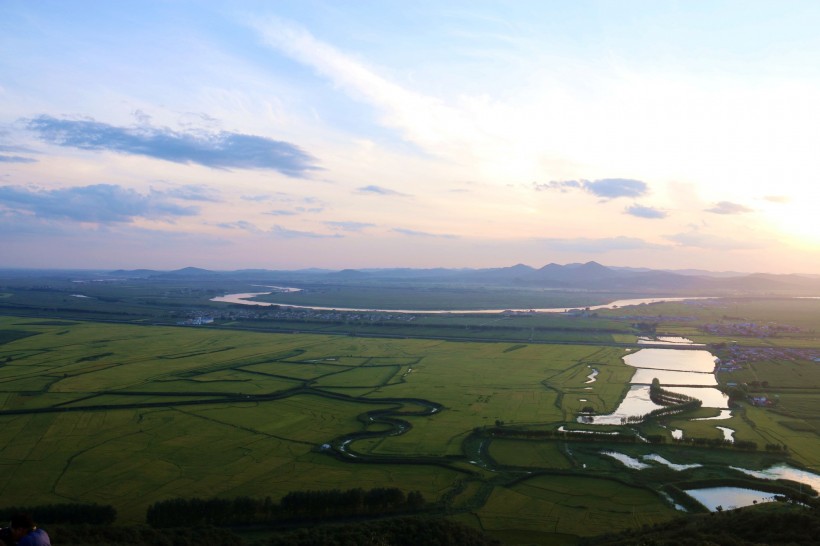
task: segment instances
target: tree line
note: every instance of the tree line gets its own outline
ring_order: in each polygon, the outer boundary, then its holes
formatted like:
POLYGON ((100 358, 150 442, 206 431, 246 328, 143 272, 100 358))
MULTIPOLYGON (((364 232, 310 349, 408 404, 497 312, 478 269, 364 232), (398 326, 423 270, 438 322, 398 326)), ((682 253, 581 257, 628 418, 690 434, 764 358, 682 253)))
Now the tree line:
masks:
POLYGON ((248 497, 202 499, 198 498, 177 498, 157 502, 148 507, 146 518, 147 523, 156 528, 178 527, 183 526, 264 524, 339 517, 356 517, 418 512, 426 508, 427 504, 421 492, 415 491, 406 494, 398 488, 375 488, 368 490, 355 488, 346 490, 300 491, 291 492, 284 496, 278 504, 273 502, 270 497, 255 499, 248 497))
POLYGON ((104 525, 113 523, 116 519, 117 513, 114 507, 110 505, 106 505, 75 503, 62 503, 58 504, 23 506, 11 506, 0 509, 0 521, 8 522, 13 514, 20 513, 32 514, 36 521, 40 524, 81 524, 104 525))

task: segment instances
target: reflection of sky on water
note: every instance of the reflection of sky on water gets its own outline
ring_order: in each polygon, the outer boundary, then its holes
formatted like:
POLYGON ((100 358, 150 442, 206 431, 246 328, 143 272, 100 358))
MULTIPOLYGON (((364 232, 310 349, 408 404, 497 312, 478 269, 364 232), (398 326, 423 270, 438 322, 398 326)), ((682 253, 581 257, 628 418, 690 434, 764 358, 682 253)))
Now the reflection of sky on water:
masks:
POLYGON ((625 356, 623 359, 626 364, 638 368, 645 368, 689 372, 713 373, 715 366, 715 356, 704 350, 685 350, 646 348, 625 356))
POLYGON ((650 400, 649 395, 649 387, 645 385, 632 385, 628 391, 626 396, 614 413, 606 415, 599 415, 579 418, 579 422, 586 422, 594 424, 609 425, 620 425, 622 418, 638 415, 643 415, 661 407, 650 400))
POLYGON ((649 396, 649 385, 656 376, 665 390, 701 399, 703 408, 728 409, 728 396, 710 385, 716 385, 717 381, 714 375, 715 357, 707 351, 695 350, 655 349, 642 349, 636 352, 623 356, 624 363, 637 368, 630 382, 632 384, 623 401, 612 414, 578 417, 579 422, 603 425, 620 425, 622 418, 644 415, 652 411, 663 407, 652 402, 649 396), (675 385, 705 385, 701 387, 681 386, 675 385))
POLYGON ((645 469, 651 466, 642 462, 637 459, 621 453, 609 451, 604 451, 606 452, 601 452, 602 454, 615 459, 622 463, 629 468, 639 470, 645 469))
POLYGON ((724 409, 728 408, 728 396, 716 388, 706 387, 683 387, 671 386, 667 390, 696 398, 702 401, 702 408, 708 408, 724 409))
POLYGON ((722 420, 728 419, 732 417, 732 411, 729 409, 722 409, 718 415, 714 417, 707 417, 690 419, 693 421, 722 420))
POLYGON ((680 471, 689 469, 702 467, 703 465, 695 463, 696 464, 676 464, 671 462, 657 454, 648 454, 641 457, 645 460, 653 461, 666 466, 673 470, 680 471))
POLYGON ((710 373, 686 372, 661 370, 638 368, 630 381, 633 384, 651 384, 654 378, 658 379, 663 387, 674 385, 690 385, 713 386, 718 384, 714 374, 710 373))
POLYGON ((734 443, 734 439, 733 435, 735 431, 733 429, 726 427, 717 426, 716 428, 722 432, 724 441, 730 442, 734 443))
POLYGON ((788 465, 782 463, 761 471, 755 471, 732 466, 731 468, 740 471, 757 478, 771 480, 780 479, 784 479, 806 484, 813 488, 816 492, 820 493, 820 476, 811 472, 794 468, 788 465))
POLYGON ((761 502, 768 502, 774 500, 774 494, 766 492, 743 488, 729 487, 717 487, 713 488, 705 488, 701 489, 685 490, 686 493, 708 508, 709 510, 714 512, 719 505, 726 509, 730 509, 753 505, 754 501, 761 502))

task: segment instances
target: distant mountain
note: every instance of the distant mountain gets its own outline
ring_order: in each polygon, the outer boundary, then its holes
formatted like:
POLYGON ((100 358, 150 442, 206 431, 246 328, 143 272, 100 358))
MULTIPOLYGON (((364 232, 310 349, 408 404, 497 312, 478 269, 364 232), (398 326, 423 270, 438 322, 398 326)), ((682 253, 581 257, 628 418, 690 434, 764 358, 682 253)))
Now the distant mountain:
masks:
POLYGON ((695 269, 669 271, 644 268, 608 267, 594 261, 561 265, 552 262, 538 269, 524 264, 498 268, 468 269, 428 268, 423 269, 401 268, 378 268, 331 270, 314 268, 298 270, 278 271, 259 269, 248 269, 236 271, 215 271, 194 267, 187 267, 172 271, 156 271, 148 269, 120 270, 104 273, 112 277, 125 278, 190 279, 220 279, 260 283, 319 283, 336 284, 411 283, 473 284, 573 290, 617 291, 643 293, 722 295, 744 294, 767 295, 782 294, 820 296, 820 276, 801 275, 747 274, 731 272, 716 273, 695 269))

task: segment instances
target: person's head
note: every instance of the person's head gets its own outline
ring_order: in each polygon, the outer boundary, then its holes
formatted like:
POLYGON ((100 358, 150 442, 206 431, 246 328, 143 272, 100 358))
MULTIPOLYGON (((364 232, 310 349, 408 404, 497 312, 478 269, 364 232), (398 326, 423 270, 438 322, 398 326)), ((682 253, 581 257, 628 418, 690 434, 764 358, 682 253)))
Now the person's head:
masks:
POLYGON ((35 523, 31 515, 26 513, 17 513, 12 516, 10 524, 12 536, 16 542, 36 527, 35 523))

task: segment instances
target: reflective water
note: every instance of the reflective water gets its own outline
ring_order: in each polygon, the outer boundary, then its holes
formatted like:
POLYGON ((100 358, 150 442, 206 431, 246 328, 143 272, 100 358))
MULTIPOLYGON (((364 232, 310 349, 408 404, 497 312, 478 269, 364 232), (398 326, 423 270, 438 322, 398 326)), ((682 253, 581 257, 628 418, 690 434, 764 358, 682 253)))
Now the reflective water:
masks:
POLYGON ((667 390, 696 398, 702 401, 702 408, 728 409, 728 396, 716 388, 710 387, 690 387, 670 386, 667 390))
POLYGON ((718 420, 728 419, 732 417, 732 411, 729 409, 722 409, 718 415, 714 417, 695 418, 691 420, 694 421, 718 420))
POLYGON ((719 390, 713 387, 717 382, 714 374, 715 356, 704 350, 683 350, 650 348, 627 354, 622 358, 626 364, 637 368, 630 382, 632 385, 619 406, 612 414, 579 417, 579 422, 604 425, 619 425, 624 418, 643 415, 662 407, 652 402, 649 396, 649 386, 654 378, 658 378, 662 386, 667 390, 696 398, 702 401, 702 408, 728 409, 728 397, 719 390))
POLYGON ((761 471, 756 471, 732 466, 731 468, 740 471, 757 478, 771 480, 780 479, 784 479, 802 483, 811 487, 820 494, 820 475, 804 470, 794 468, 786 464, 782 463, 761 471))
POLYGON ((733 429, 726 427, 717 426, 716 428, 722 432, 724 437, 725 441, 733 443, 734 441, 733 435, 735 431, 733 429))
POLYGON ((704 465, 698 464, 677 464, 673 463, 662 457, 656 454, 646 454, 641 459, 653 461, 666 466, 672 469, 677 471, 681 471, 689 469, 702 467, 704 465))
POLYGON ((293 292, 298 291, 302 289, 289 287, 272 287, 274 291, 266 292, 230 294, 213 298, 210 301, 263 306, 277 305, 283 307, 303 309, 363 312, 370 311, 397 313, 419 313, 440 314, 457 313, 462 314, 501 313, 507 311, 526 312, 561 313, 573 311, 611 309, 655 303, 708 299, 713 299, 706 297, 680 297, 627 299, 614 301, 607 304, 585 307, 577 307, 514 309, 444 310, 361 308, 337 307, 294 305, 293 303, 259 302, 248 300, 255 296, 270 294, 277 292, 293 292))
POLYGON ((210 301, 257 306, 270 306, 276 304, 265 302, 253 301, 251 298, 262 295, 266 295, 274 293, 283 293, 298 292, 302 290, 301 288, 273 286, 266 286, 266 288, 270 288, 273 290, 264 292, 242 293, 229 294, 212 298, 210 301))
POLYGON ((637 459, 621 453, 609 451, 604 451, 606 452, 601 452, 602 454, 615 459, 619 461, 629 468, 639 470, 645 469, 651 466, 642 462, 637 459))
POLYGON ((714 373, 716 357, 706 350, 683 350, 646 348, 625 356, 623 359, 626 364, 638 368, 689 372, 714 373))
POLYGON ((717 487, 713 488, 706 488, 685 490, 686 493, 698 501, 711 511, 715 512, 718 505, 725 509, 732 509, 751 505, 757 502, 769 502, 774 500, 774 494, 766 492, 751 489, 732 487, 717 487))
POLYGON ((630 381, 633 384, 651 384, 656 377, 664 388, 674 385, 705 386, 716 386, 718 383, 713 373, 684 372, 638 368, 630 381))
POLYGON ((696 344, 691 340, 687 338, 676 336, 659 336, 655 337, 639 337, 637 341, 638 344, 667 345, 672 345, 703 346, 703 344, 696 344))

